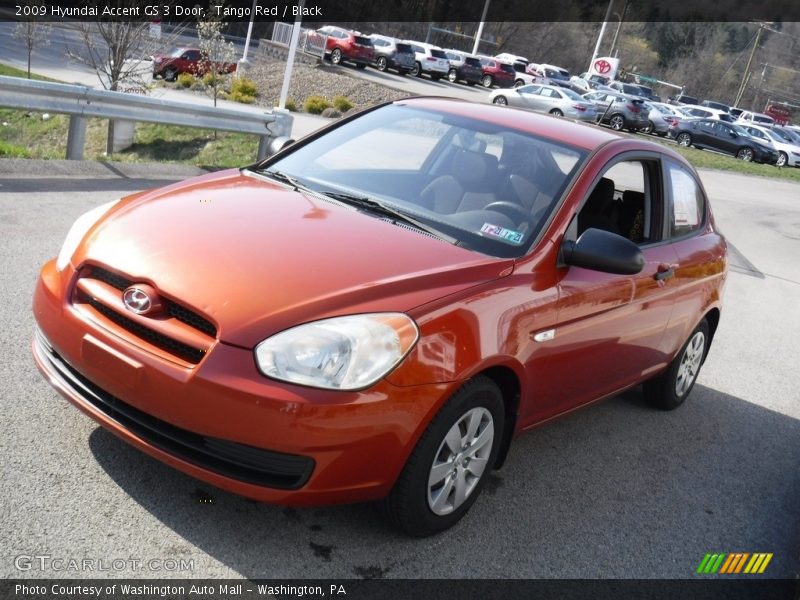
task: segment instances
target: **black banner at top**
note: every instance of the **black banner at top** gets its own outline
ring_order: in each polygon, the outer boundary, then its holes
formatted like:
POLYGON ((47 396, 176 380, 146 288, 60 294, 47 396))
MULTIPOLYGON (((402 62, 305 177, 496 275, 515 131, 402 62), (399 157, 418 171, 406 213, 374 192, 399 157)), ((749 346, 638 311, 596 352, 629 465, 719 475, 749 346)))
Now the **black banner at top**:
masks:
POLYGON ((687 2, 675 0, 2 0, 1 0, 0 20, 46 20, 173 21, 194 20, 217 16, 228 22, 267 21, 292 21, 299 16, 305 22, 321 24, 343 22, 498 22, 521 21, 533 22, 602 21, 606 15, 624 11, 627 22, 784 22, 800 20, 800 2, 796 0, 717 0, 713 2, 687 2))

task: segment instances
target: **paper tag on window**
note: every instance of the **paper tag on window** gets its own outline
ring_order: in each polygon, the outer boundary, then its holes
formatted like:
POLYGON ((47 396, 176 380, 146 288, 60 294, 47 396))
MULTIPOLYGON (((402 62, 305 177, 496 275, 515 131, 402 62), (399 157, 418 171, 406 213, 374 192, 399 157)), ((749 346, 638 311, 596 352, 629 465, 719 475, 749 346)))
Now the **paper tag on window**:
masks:
POLYGON ((699 217, 697 205, 697 189, 694 181, 687 173, 671 168, 670 173, 673 196, 673 207, 674 221, 675 225, 684 226, 696 226, 699 222, 699 217))

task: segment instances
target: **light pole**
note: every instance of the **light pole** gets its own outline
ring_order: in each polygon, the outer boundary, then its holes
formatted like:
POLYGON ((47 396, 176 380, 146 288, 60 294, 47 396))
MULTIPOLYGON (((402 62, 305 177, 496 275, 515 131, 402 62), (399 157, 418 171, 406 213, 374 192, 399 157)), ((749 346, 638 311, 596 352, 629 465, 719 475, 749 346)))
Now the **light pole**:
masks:
POLYGON ((253 0, 248 28, 242 57, 239 61, 239 67, 246 69, 249 65, 247 57, 251 38, 254 21, 256 7, 258 0, 253 0))
POLYGON ((486 0, 483 11, 480 23, 476 34, 472 52, 473 55, 476 55, 478 50, 479 45, 483 31, 488 10, 491 0, 486 0))
POLYGON ((603 23, 601 27, 588 70, 591 71, 593 65, 598 54, 599 49, 611 12, 614 0, 610 0, 604 19, 603 23))

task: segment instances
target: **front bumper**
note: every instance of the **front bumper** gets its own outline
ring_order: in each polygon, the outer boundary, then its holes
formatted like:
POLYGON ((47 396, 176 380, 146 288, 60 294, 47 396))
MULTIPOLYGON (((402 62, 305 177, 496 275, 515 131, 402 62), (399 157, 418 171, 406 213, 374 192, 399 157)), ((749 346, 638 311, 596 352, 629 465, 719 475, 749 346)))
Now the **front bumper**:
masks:
POLYGON ((144 350, 128 332, 103 327, 89 321, 67 301, 74 273, 58 273, 53 260, 45 265, 35 291, 33 306, 39 330, 33 342, 33 354, 40 371, 63 396, 117 436, 168 465, 215 486, 256 500, 289 505, 314 505, 362 501, 383 497, 389 492, 409 454, 433 414, 457 384, 434 384, 408 387, 391 385, 384 380, 361 392, 338 392, 311 389, 270 380, 257 373, 252 351, 217 341, 197 366, 186 367, 144 350))

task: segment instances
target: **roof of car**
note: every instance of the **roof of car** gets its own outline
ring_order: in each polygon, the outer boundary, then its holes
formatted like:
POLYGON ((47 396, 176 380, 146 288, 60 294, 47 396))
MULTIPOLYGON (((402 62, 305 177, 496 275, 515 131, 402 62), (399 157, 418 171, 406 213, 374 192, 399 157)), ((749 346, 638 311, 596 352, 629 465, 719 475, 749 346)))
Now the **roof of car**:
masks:
POLYGON ((466 117, 472 119, 488 122, 535 134, 542 137, 591 151, 609 141, 621 139, 619 135, 597 127, 570 121, 566 119, 557 119, 531 111, 492 104, 477 103, 451 98, 429 97, 418 97, 398 100, 394 104, 412 106, 466 117))

